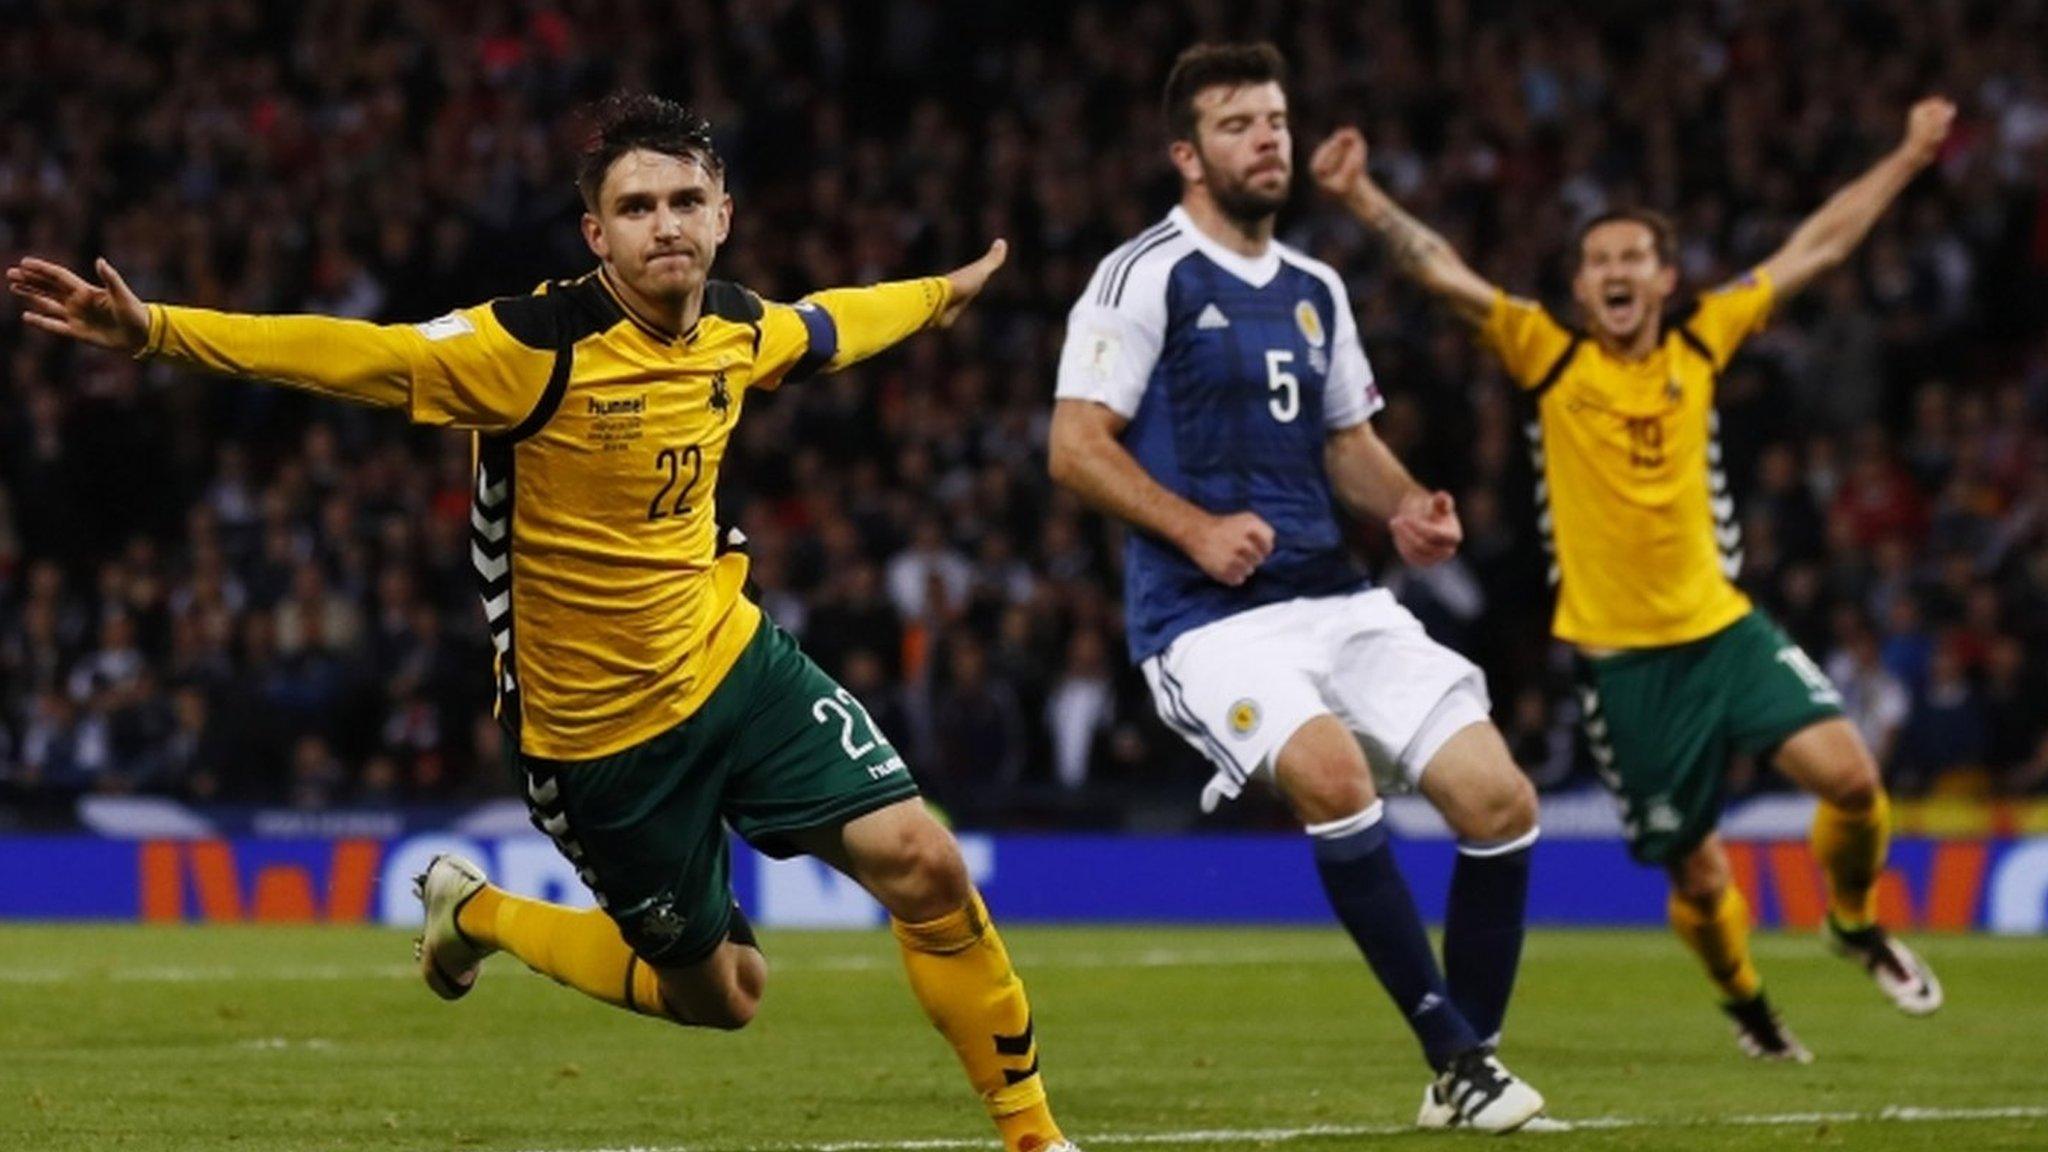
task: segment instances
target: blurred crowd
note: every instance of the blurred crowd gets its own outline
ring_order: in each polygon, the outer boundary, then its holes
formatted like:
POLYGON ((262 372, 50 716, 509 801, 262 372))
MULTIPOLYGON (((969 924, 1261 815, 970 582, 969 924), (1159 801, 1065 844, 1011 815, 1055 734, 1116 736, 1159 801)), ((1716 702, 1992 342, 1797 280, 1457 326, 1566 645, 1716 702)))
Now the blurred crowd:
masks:
MULTIPOLYGON (((970 823, 1151 827, 1187 821, 1204 768, 1160 723, 1122 652, 1118 533, 1048 485, 1042 452, 1064 315, 1098 259, 1173 202, 1156 94, 1175 51, 1199 38, 1271 38, 1290 54, 1297 157, 1331 126, 1360 123, 1385 186, 1501 284, 1561 302, 1573 224, 1612 203, 1660 205, 1681 223, 1685 282, 1708 287, 1767 254, 1804 212, 1895 143, 1911 97, 1946 91, 1963 111, 1939 164, 1888 214, 1854 262, 1784 309, 1721 382, 1720 428, 1746 518, 1744 584, 1833 674, 1896 788, 2021 793, 2048 782, 2048 4, 2038 0, 1682 0, 1652 9, 1618 0, 1041 3, 508 0, 492 2, 0 0, 0 257, 112 258, 145 299, 408 322, 587 269, 571 175, 582 103, 621 85, 683 98, 714 120, 738 208, 717 272, 773 297, 947 268, 1006 235, 1012 261, 964 323, 845 373, 750 401, 723 474, 720 511, 751 534, 762 602, 868 705, 936 797, 970 823)), ((465 801, 505 789, 481 617, 466 568, 468 444, 380 413, 74 349, 26 331, 9 308, 0 334, 0 811, 123 790, 299 807, 465 801)), ((1583 783, 1567 654, 1546 639, 1547 601, 1513 396, 1461 327, 1396 278, 1369 236, 1301 189, 1282 234, 1344 273, 1389 404, 1378 427, 1424 480, 1457 493, 1468 544, 1453 564, 1402 572, 1375 526, 1358 528, 1356 546, 1440 637, 1483 663, 1515 755, 1546 788, 1583 783)))

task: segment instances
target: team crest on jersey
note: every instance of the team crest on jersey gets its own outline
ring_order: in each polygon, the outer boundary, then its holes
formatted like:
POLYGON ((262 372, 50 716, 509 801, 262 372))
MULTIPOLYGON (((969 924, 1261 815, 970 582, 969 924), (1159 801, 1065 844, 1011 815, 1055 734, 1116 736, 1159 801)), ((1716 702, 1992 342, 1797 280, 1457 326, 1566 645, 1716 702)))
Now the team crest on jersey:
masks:
POLYGON ((1327 336, 1319 315, 1310 301, 1305 299, 1298 302, 1294 315, 1298 326, 1303 336, 1313 348, 1321 348, 1326 344, 1327 336))
POLYGON ((1239 737, 1247 737, 1256 731, 1262 718, 1262 713, 1257 703, 1250 698, 1240 700, 1232 705, 1228 713, 1228 723, 1233 734, 1239 737))
POLYGON ((664 943, 679 939, 686 926, 686 920, 670 902, 664 901, 649 909, 641 919, 641 933, 659 943, 664 943))
POLYGON ((714 374, 711 380, 708 407, 722 417, 728 415, 731 409, 732 399, 727 380, 726 370, 721 366, 714 374))

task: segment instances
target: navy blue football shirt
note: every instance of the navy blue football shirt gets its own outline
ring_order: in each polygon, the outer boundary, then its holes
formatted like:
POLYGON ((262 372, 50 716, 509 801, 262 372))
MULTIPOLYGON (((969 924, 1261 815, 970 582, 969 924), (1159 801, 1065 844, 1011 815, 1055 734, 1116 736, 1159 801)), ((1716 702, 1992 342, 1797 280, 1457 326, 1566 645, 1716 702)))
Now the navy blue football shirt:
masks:
POLYGON ((1344 545, 1324 458, 1326 434, 1362 423, 1383 405, 1341 280, 1331 268, 1275 241, 1261 257, 1242 257, 1203 235, 1178 206, 1163 220, 1106 257, 1071 312, 1056 388, 1058 398, 1101 402, 1126 419, 1120 442, 1158 483, 1213 514, 1253 511, 1274 528, 1275 552, 1236 589, 1212 580, 1173 544, 1134 529, 1127 535, 1125 575, 1130 656, 1141 663, 1186 631, 1242 611, 1290 599, 1347 593, 1369 584, 1344 545))

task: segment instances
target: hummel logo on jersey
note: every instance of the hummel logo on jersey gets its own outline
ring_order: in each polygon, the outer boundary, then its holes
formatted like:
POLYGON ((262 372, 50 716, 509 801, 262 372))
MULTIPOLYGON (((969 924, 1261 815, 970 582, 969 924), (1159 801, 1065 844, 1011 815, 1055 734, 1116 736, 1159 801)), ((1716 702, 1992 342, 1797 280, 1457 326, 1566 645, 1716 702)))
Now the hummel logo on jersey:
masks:
POLYGON ((1230 321, 1221 311, 1214 302, 1206 305, 1198 317, 1196 324, 1197 330, 1218 329, 1230 327, 1230 321))

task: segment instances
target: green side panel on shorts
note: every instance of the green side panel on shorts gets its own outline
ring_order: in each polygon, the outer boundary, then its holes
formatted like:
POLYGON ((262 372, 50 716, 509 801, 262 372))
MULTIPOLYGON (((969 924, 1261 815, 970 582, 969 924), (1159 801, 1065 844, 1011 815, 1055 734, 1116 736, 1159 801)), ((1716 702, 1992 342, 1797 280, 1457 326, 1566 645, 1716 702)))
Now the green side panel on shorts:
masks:
POLYGON ((693 963, 713 951, 729 927, 733 902, 728 825, 761 850, 777 857, 795 854, 789 834, 838 825, 919 793, 894 747, 876 733, 858 702, 811 661, 788 634, 766 619, 724 680, 693 717, 640 745, 598 759, 566 762, 519 756, 522 783, 534 818, 577 863, 639 956, 669 966, 693 963), (552 805, 537 804, 527 784, 552 779, 558 800, 552 805))
POLYGON ((1622 803, 1624 828, 1633 856, 1646 863, 1661 864, 1679 859, 1712 832, 1722 809, 1724 773, 1732 753, 1764 754, 1807 725, 1841 714, 1838 696, 1813 664, 1765 614, 1756 610, 1716 634, 1684 644, 1581 660, 1581 684, 1596 694, 1583 723, 1603 781, 1622 803))

